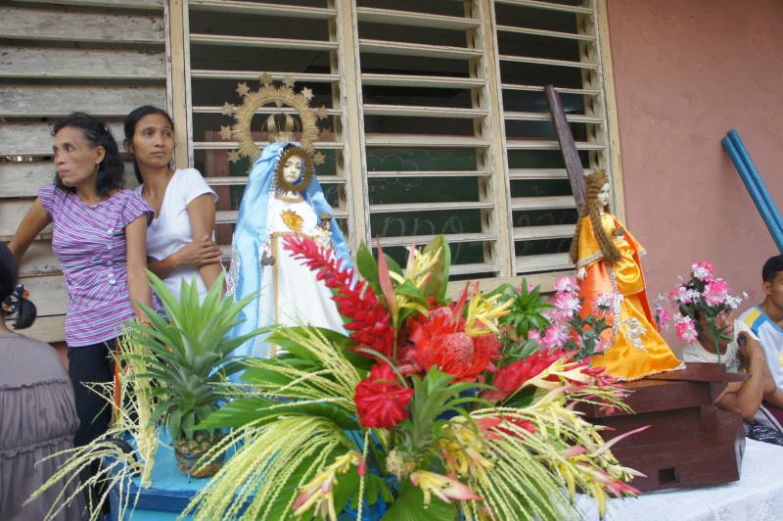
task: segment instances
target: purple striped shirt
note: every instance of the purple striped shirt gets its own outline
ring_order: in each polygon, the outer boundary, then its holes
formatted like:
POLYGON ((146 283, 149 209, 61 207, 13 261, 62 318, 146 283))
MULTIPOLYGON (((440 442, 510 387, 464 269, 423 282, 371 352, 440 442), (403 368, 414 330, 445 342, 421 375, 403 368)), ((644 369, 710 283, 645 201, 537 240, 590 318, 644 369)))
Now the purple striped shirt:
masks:
POLYGON ((155 214, 141 195, 128 190, 121 190, 104 201, 94 206, 87 205, 75 194, 57 189, 53 184, 39 189, 39 199, 53 221, 52 249, 59 261, 66 280, 69 301, 65 324, 66 341, 69 347, 81 347, 109 340, 119 335, 121 323, 134 317, 128 289, 125 227, 139 217, 146 214, 149 223, 155 214))

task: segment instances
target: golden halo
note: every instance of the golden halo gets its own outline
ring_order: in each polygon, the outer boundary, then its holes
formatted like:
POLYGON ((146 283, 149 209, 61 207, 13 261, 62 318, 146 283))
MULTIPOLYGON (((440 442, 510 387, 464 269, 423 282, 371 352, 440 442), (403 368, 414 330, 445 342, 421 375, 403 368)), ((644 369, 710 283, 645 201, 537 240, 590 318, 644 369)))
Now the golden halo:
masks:
POLYGON ((307 97, 301 93, 295 93, 290 85, 275 86, 271 84, 265 84, 255 92, 249 91, 243 95, 243 103, 237 107, 233 114, 235 122, 232 128, 232 135, 239 143, 239 154, 248 158, 253 162, 261 156, 261 151, 252 138, 251 127, 251 121, 260 107, 274 102, 277 106, 287 106, 293 108, 301 120, 302 128, 301 145, 308 152, 313 153, 315 143, 319 134, 319 129, 317 123, 319 116, 318 110, 310 109, 307 97))
POLYGON ((295 192, 302 192, 309 186, 313 173, 313 163, 309 153, 302 147, 294 145, 287 147, 281 156, 277 165, 275 174, 276 186, 286 191, 295 192), (293 156, 298 156, 302 158, 303 162, 303 175, 300 177, 301 181, 295 185, 289 183, 284 179, 283 172, 286 161, 293 156))

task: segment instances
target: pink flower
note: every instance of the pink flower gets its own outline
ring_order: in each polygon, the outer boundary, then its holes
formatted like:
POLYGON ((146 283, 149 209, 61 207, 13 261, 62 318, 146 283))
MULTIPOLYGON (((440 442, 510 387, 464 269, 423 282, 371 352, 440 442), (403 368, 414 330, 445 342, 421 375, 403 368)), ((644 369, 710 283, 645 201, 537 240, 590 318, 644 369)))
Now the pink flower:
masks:
POLYGON ((723 304, 728 295, 729 289, 728 284, 722 279, 719 278, 710 280, 706 285, 703 294, 705 300, 708 305, 717 306, 723 304))
POLYGON ((578 293, 579 289, 579 285, 576 279, 572 277, 565 276, 561 276, 554 282, 553 289, 558 293, 565 293, 574 294, 578 293))
POLYGON ((696 263, 691 266, 691 272, 694 278, 705 282, 709 282, 713 277, 714 271, 714 267, 706 261, 701 261, 703 262, 696 263))
POLYGON ((678 304, 688 304, 692 302, 693 295, 691 291, 690 294, 688 290, 685 286, 679 286, 679 285, 674 288, 668 293, 668 298, 672 301, 678 304))
POLYGON ((675 331, 678 337, 687 342, 692 343, 696 341, 698 335, 695 326, 694 320, 689 316, 678 315, 676 317, 675 331))
POLYGON ((663 328, 667 326, 671 322, 672 318, 671 313, 662 307, 657 307, 655 311, 658 324, 659 328, 663 328))
POLYGON ((543 317, 551 323, 559 322, 560 318, 559 312, 556 309, 552 308, 548 308, 541 313, 543 317))
POLYGON ((568 334, 562 327, 555 325, 551 325, 546 331, 540 342, 544 348, 549 351, 561 348, 569 338, 568 334))
POLYGON ((573 317, 573 315, 579 311, 581 307, 581 303, 579 298, 576 294, 564 292, 556 294, 553 304, 556 310, 556 316, 562 319, 568 320, 573 317))
POLYGON ((541 335, 539 331, 535 329, 532 329, 528 331, 528 339, 536 341, 540 341, 541 335))

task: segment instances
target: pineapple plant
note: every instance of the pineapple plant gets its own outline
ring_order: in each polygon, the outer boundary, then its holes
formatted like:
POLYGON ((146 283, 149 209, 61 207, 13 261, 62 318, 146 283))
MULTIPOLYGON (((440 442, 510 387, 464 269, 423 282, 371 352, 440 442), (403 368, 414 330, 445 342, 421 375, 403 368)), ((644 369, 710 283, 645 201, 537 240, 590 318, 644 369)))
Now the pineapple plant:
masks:
POLYGON ((222 298, 223 274, 215 283, 200 303, 196 284, 183 281, 179 301, 161 280, 152 273, 148 273, 151 285, 163 305, 163 311, 159 312, 147 306, 141 305, 148 323, 137 322, 130 324, 132 340, 147 347, 147 374, 155 383, 152 392, 158 404, 149 421, 155 423, 161 421, 170 435, 179 466, 186 473, 194 477, 209 477, 219 469, 223 462, 208 461, 196 464, 222 436, 220 430, 198 430, 197 426, 219 408, 220 401, 224 401, 226 377, 244 368, 241 362, 231 357, 232 352, 245 341, 261 333, 261 329, 239 337, 230 337, 230 331, 237 324, 240 310, 256 296, 251 295, 237 302, 222 298))

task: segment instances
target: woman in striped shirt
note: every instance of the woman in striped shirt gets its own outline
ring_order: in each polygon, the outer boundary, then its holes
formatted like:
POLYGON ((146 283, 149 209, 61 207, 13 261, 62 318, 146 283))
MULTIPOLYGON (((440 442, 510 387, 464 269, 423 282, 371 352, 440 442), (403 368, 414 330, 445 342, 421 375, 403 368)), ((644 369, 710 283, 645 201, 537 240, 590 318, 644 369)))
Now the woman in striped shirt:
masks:
POLYGON ((111 418, 104 401, 87 387, 84 383, 112 381, 113 375, 113 350, 123 322, 141 315, 136 303, 151 305, 151 293, 146 281, 146 229, 154 213, 140 195, 123 189, 124 169, 115 139, 104 123, 86 114, 75 113, 54 126, 54 162, 57 172, 54 184, 41 188, 37 197, 8 246, 19 261, 37 235, 52 222, 52 250, 59 260, 66 282, 69 300, 65 323, 65 335, 68 346, 69 374, 74 387, 75 401, 80 423, 74 442, 76 446, 85 445, 105 432, 111 418))

